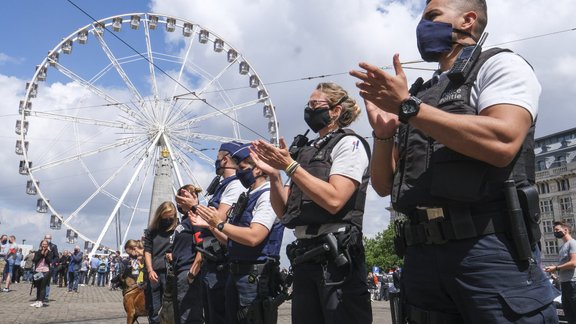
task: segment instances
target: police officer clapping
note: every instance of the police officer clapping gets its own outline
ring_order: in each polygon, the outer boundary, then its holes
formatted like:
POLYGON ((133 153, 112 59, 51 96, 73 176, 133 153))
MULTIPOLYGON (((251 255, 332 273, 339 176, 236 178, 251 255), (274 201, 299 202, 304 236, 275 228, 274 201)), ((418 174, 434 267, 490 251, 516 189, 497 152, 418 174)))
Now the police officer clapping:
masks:
POLYGON ((350 72, 359 79, 357 85, 364 100, 374 138, 374 153, 372 161, 372 186, 380 196, 389 196, 394 210, 406 216, 405 222, 397 223, 395 244, 398 253, 404 255, 401 286, 407 319, 412 323, 553 323, 558 322, 553 304, 554 293, 545 275, 538 266, 540 254, 538 244, 540 240, 538 194, 535 186, 534 135, 541 87, 531 67, 523 58, 507 49, 493 48, 482 50, 488 18, 486 0, 427 0, 421 19, 416 28, 418 50, 425 61, 438 63, 438 69, 429 81, 418 79, 410 88, 398 53, 393 58, 394 70, 391 74, 372 64, 360 63, 361 71, 350 72))
POLYGON ((231 155, 239 167, 236 175, 242 184, 248 191, 243 193, 231 209, 229 215, 229 221, 221 221, 214 207, 207 207, 199 205, 196 212, 199 217, 194 223, 201 226, 207 226, 216 230, 218 239, 227 243, 230 272, 227 280, 225 293, 226 313, 226 323, 260 323, 271 324, 276 322, 277 314, 277 309, 266 302, 273 297, 274 286, 274 278, 279 277, 279 255, 284 228, 275 215, 270 202, 270 187, 267 175, 259 168, 255 164, 250 155, 249 144, 245 144, 231 155))
MULTIPOLYGON (((189 215, 194 212, 180 204, 177 198, 177 209, 182 215, 181 221, 175 229, 172 246, 172 256, 175 279, 175 294, 174 311, 175 323, 204 323, 202 311, 202 285, 201 280, 195 280, 199 273, 202 260, 201 254, 197 252, 198 237, 200 233, 200 228, 194 227, 191 222, 189 215)), ((189 184, 184 186, 178 190, 177 197, 187 197, 191 205, 194 206, 198 204, 198 194, 202 191, 198 187, 189 184)))
POLYGON ((366 280, 366 266, 361 232, 366 190, 368 182, 369 148, 365 140, 346 127, 356 119, 361 109, 342 87, 333 83, 320 83, 312 93, 303 112, 306 124, 320 136, 311 142, 299 141, 289 149, 282 138, 279 149, 261 140, 254 142, 257 165, 269 174, 271 183, 271 201, 276 214, 282 217, 282 222, 287 227, 295 229, 296 241, 288 246, 287 251, 294 273, 292 309, 292 323, 372 323, 372 317, 370 300, 366 280), (290 181, 285 187, 278 170, 284 170, 290 181))

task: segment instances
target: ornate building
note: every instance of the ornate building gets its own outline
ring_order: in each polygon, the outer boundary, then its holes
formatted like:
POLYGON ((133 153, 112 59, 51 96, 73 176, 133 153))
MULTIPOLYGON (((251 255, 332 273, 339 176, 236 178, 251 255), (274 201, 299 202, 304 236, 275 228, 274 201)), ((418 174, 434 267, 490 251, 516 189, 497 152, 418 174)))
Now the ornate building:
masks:
POLYGON ((575 222, 573 203, 576 193, 576 128, 575 128, 542 137, 535 140, 536 168, 536 178, 540 199, 542 241, 542 261, 544 265, 557 263, 558 251, 563 242, 553 236, 553 222, 558 221, 564 221, 573 225, 573 231, 575 222))

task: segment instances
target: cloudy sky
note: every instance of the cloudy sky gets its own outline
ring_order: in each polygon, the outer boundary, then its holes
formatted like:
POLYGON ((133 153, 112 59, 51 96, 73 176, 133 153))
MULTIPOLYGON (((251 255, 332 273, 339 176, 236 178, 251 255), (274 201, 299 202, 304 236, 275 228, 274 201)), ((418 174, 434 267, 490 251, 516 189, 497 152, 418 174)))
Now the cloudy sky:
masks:
MULTIPOLYGON (((4 25, 0 34, 0 97, 0 143, 2 150, 0 176, 0 232, 17 235, 18 240, 37 243, 43 233, 49 232, 49 214, 35 213, 37 197, 25 194, 27 177, 18 173, 18 164, 22 157, 14 153, 15 141, 20 138, 14 131, 19 103, 26 95, 25 86, 33 77, 36 66, 42 63, 48 51, 56 47, 66 37, 92 22, 91 16, 97 20, 121 14, 151 12, 183 19, 203 27, 218 35, 241 53, 264 84, 275 107, 281 135, 289 142, 297 134, 306 130, 302 117, 303 106, 317 82, 333 81, 343 85, 358 100, 353 79, 346 74, 362 60, 387 68, 391 63, 392 54, 399 53, 403 62, 418 60, 419 56, 415 43, 415 28, 425 1, 421 0, 313 0, 215 0, 99 1, 77 0, 73 1, 83 12, 66 0, 39 1, 23 0, 1 2, 4 25), (306 79, 324 75, 328 77, 306 79)), ((576 36, 574 31, 562 32, 574 28, 571 17, 576 8, 574 1, 517 0, 505 1, 488 0, 489 16, 487 47, 501 44, 519 53, 532 64, 543 87, 536 136, 543 136, 574 127, 576 116, 572 101, 576 94, 576 54, 573 49, 576 36), (537 39, 530 37, 551 34, 537 39)), ((63 216, 75 212, 82 201, 96 191, 94 186, 83 184, 87 177, 81 164, 71 164, 67 175, 60 170, 37 172, 41 189, 46 188, 46 195, 63 216)), ((70 80, 49 70, 48 80, 42 84, 33 108, 57 107, 69 109, 101 106, 102 102, 70 80)), ((50 155, 66 154, 69 140, 88 144, 78 134, 79 130, 57 130, 31 119, 30 155, 46 163, 59 159, 50 155)), ((111 207, 104 211, 98 209, 104 205, 115 206, 104 199, 95 199, 80 211, 74 226, 91 239, 96 239, 108 217, 111 207)), ((371 191, 368 196, 364 233, 370 237, 387 227, 389 219, 387 199, 379 198, 371 191)), ((76 42, 72 54, 63 61, 76 74, 82 76, 93 75, 95 67, 107 58, 103 51, 83 51, 76 42)), ((131 157, 129 150, 117 154, 95 155, 108 173, 101 178, 94 172, 95 182, 101 183, 131 157)), ((176 52, 182 49, 181 37, 174 34, 157 40, 157 51, 176 52)), ((210 181, 212 169, 191 157, 189 167, 203 186, 210 181)), ((137 162, 131 161, 110 186, 110 191, 126 188, 137 162)), ((141 210, 133 222, 129 237, 138 237, 148 215, 141 210)), ((126 96, 114 86, 116 81, 102 77, 100 86, 120 99, 126 96)), ((366 117, 364 113, 352 127, 363 136, 371 136, 366 117)), ((100 120, 115 120, 114 116, 101 109, 88 111, 84 116, 100 120)), ((207 53, 197 52, 196 71, 210 71, 212 60, 202 61, 207 53)), ((241 112, 247 123, 262 116, 261 105, 241 112)), ((102 130, 94 130, 89 134, 100 139, 103 145, 118 141, 102 130)), ((174 88, 174 81, 158 72, 159 88, 174 88)), ((66 248, 65 230, 52 231, 55 241, 66 248)), ((419 76, 426 78, 430 72, 419 70, 406 70, 411 82, 419 76)), ((129 44, 139 44, 135 37, 124 30, 117 35, 129 44)), ((102 242, 112 247, 115 243, 113 225, 102 242)), ((181 88, 191 89, 196 86, 194 78, 181 80, 181 88)), ((126 57, 130 55, 127 47, 114 39, 116 49, 126 57)), ((247 139, 266 135, 257 128, 255 134, 247 134, 247 139)), ((432 64, 417 64, 410 67, 434 69, 432 64)), ((145 86, 145 78, 137 79, 135 86, 145 86)), ((214 135, 230 136, 220 132, 216 124, 214 135)), ((122 222, 124 229, 130 216, 125 214, 122 222)), ((236 99, 236 93, 231 91, 230 100, 236 99)), ((97 43, 95 39, 89 39, 89 44, 97 43)), ((86 145, 85 150, 97 148, 86 145)), ((213 157, 212 150, 205 155, 213 157)))

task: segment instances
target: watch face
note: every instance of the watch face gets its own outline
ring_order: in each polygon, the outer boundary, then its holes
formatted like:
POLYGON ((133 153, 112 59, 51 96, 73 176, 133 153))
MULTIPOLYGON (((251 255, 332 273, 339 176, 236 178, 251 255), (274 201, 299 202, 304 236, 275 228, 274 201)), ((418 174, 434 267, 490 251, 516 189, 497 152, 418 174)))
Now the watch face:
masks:
POLYGON ((407 100, 402 106, 403 113, 408 115, 412 114, 416 112, 418 107, 416 103, 412 100, 407 100))
POLYGON ((408 119, 418 114, 420 106, 419 106, 421 102, 422 101, 415 97, 412 97, 402 103, 400 107, 399 118, 401 122, 405 123, 409 120, 408 119))

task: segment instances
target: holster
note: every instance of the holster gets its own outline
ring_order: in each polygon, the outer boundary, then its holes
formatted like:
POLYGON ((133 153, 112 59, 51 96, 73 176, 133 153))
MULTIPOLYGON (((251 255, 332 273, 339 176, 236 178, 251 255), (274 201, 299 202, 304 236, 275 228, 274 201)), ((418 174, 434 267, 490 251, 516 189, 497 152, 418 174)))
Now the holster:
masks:
POLYGON ((540 226, 539 227, 541 217, 539 203, 539 199, 538 192, 535 186, 530 186, 517 189, 518 196, 520 204, 522 209, 528 235, 529 240, 532 247, 539 243, 542 235, 541 233, 540 226))

